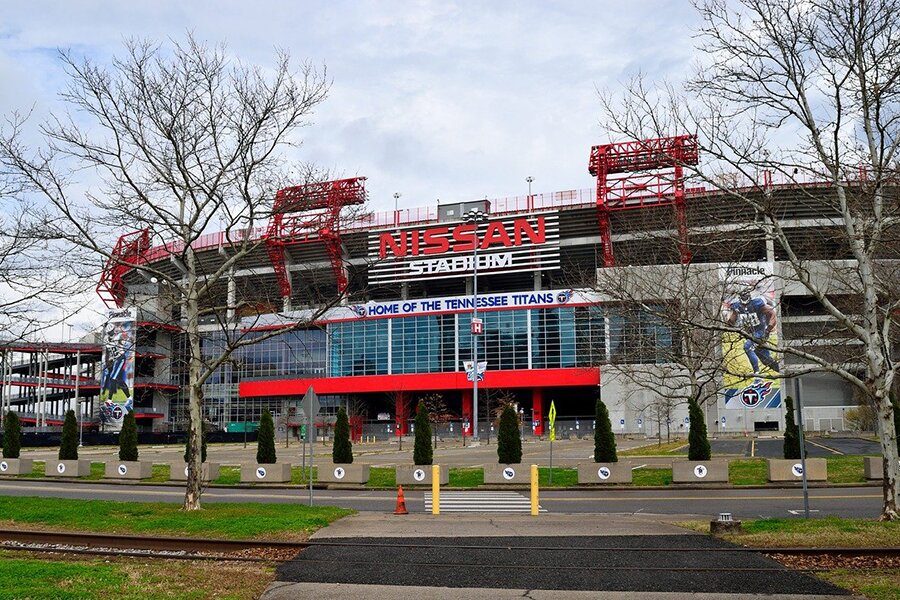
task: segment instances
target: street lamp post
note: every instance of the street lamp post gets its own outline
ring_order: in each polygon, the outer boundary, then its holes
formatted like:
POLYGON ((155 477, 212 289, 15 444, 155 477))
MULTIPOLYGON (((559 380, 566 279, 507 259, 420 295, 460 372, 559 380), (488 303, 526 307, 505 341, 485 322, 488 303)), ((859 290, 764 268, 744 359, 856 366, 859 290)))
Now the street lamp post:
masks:
POLYGON ((478 247, 480 243, 478 236, 478 224, 486 220, 488 215, 483 211, 478 209, 472 209, 464 215, 464 222, 474 225, 474 236, 475 240, 473 250, 473 304, 471 336, 472 337, 473 379, 473 421, 474 427, 473 438, 476 442, 479 438, 478 427, 479 420, 478 415, 478 346, 476 329, 477 317, 478 290, 477 286, 478 278, 478 247))

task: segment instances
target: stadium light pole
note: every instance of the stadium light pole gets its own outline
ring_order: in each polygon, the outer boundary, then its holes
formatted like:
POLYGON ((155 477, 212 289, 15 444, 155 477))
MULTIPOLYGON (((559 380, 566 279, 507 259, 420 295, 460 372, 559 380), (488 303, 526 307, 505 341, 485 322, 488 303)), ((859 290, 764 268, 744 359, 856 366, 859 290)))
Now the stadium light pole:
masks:
POLYGON ((532 189, 532 183, 534 180, 533 176, 528 175, 525 180, 528 185, 528 194, 527 205, 529 210, 533 208, 532 189))
POLYGON ((478 224, 486 220, 488 215, 483 211, 478 209, 472 209, 463 215, 465 223, 474 225, 475 229, 474 234, 475 240, 473 250, 473 303, 471 336, 472 340, 472 352, 473 366, 472 370, 473 388, 473 422, 474 426, 473 441, 477 441, 479 437, 478 430, 478 358, 477 335, 474 330, 477 317, 478 287, 477 289, 478 265, 477 251, 480 243, 478 236, 478 224))
POLYGON ((399 192, 396 192, 392 195, 395 201, 394 208, 394 216, 395 226, 399 227, 399 211, 398 202, 401 195, 399 192))

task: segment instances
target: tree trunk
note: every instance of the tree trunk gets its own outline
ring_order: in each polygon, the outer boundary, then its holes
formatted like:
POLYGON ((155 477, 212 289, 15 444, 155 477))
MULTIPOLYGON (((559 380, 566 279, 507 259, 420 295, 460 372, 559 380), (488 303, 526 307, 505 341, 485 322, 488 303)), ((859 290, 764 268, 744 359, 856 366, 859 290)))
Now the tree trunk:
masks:
POLYGON ((897 475, 900 468, 900 459, 898 455, 897 432, 894 425, 893 412, 894 408, 889 400, 890 396, 886 394, 883 398, 877 398, 877 411, 878 429, 883 458, 883 505, 880 520, 900 520, 900 509, 898 503, 900 496, 900 480, 897 475))
POLYGON ((190 449, 187 463, 188 473, 184 500, 182 509, 186 511, 198 510, 202 507, 200 503, 202 476, 202 407, 203 391, 200 383, 201 367, 201 342, 199 328, 199 300, 196 295, 197 283, 193 252, 188 247, 186 255, 188 285, 185 301, 186 333, 190 347, 188 384, 189 394, 189 412, 190 418, 189 429, 190 449))

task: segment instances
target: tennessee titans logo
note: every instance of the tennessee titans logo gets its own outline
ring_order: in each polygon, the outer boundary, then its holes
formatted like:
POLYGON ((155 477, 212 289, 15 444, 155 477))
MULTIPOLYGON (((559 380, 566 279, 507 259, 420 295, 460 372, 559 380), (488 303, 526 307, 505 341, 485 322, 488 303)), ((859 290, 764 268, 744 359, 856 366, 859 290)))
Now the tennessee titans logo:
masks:
POLYGON ((766 381, 756 380, 753 384, 742 391, 740 398, 743 405, 749 408, 755 408, 764 402, 771 390, 772 382, 766 381))
POLYGON ((558 293, 556 297, 557 303, 561 304, 565 304, 572 298, 573 294, 573 290, 565 290, 567 291, 562 291, 558 293))
POLYGON ((359 317, 367 317, 367 309, 365 305, 354 305, 350 307, 354 313, 359 317))

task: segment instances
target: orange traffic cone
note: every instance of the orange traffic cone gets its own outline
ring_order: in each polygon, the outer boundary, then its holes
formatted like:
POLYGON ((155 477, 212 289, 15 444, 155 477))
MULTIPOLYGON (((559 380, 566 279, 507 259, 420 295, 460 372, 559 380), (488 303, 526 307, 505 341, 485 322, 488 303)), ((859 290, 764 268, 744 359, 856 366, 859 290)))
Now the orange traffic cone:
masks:
POLYGON ((395 515, 404 515, 409 514, 405 506, 405 500, 403 491, 402 486, 398 486, 397 504, 396 508, 394 512, 395 515))

